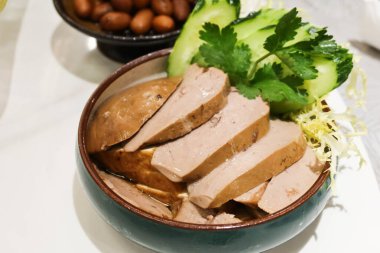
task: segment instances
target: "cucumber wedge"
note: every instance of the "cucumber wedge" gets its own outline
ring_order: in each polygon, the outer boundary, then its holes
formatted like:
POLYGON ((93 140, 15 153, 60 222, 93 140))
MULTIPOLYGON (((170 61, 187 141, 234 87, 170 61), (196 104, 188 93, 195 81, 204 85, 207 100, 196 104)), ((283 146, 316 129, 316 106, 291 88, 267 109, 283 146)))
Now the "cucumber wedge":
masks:
MULTIPOLYGON (((302 88, 308 91, 308 102, 313 103, 316 99, 321 97, 333 90, 337 83, 338 74, 337 73, 337 67, 335 62, 328 60, 324 58, 313 58, 316 67, 318 71, 318 78, 310 80, 305 80, 302 88)), ((284 101, 280 103, 270 103, 271 111, 275 114, 284 113, 301 109, 304 105, 284 101)))
MULTIPOLYGON (((273 34, 279 19, 288 11, 284 9, 263 9, 257 12, 249 14, 247 17, 234 21, 231 25, 236 33, 239 41, 246 44, 250 47, 252 55, 252 63, 267 53, 263 46, 266 39, 273 34)), ((338 86, 347 79, 348 74, 341 77, 337 73, 344 72, 339 69, 349 69, 343 73, 349 73, 350 68, 351 58, 343 59, 330 59, 318 56, 312 56, 314 65, 318 71, 318 78, 311 80, 305 80, 301 88, 306 90, 308 94, 308 103, 313 103, 316 99, 325 95, 338 86)), ((277 114, 301 109, 304 105, 285 101, 283 102, 271 103, 271 112, 277 114)), ((293 40, 286 43, 286 45, 291 45, 301 41, 312 39, 313 35, 309 32, 311 28, 317 29, 310 24, 306 23, 297 30, 297 34, 293 40)), ((259 63, 258 69, 267 63, 282 63, 276 56, 272 56, 259 63)), ((285 75, 292 74, 288 68, 282 64, 285 75)))
POLYGON ((169 57, 167 72, 169 76, 178 76, 183 74, 194 56, 198 51, 198 49, 202 42, 199 38, 199 32, 205 22, 210 22, 219 25, 219 27, 224 27, 239 17, 240 9, 240 0, 198 0, 196 5, 183 27, 180 35, 177 40, 169 57))

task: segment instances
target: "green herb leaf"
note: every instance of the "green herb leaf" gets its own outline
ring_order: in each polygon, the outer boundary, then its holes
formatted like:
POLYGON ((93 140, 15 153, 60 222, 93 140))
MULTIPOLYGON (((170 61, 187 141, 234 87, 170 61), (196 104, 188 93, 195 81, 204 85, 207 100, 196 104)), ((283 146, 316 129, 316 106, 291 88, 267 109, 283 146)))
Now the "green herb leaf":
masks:
POLYGON ((331 60, 335 62, 337 66, 337 71, 338 75, 336 87, 342 84, 348 77, 353 67, 353 60, 352 62, 353 57, 346 48, 344 48, 339 45, 330 37, 330 39, 326 40, 319 41, 317 45, 313 46, 313 49, 310 54, 314 56, 318 56, 326 58, 331 60))
POLYGON ((292 76, 288 76, 281 79, 282 73, 282 68, 280 64, 275 63, 273 64, 265 64, 262 68, 258 69, 252 81, 248 84, 239 83, 236 88, 246 97, 252 99, 260 95, 263 99, 269 102, 274 102, 291 101, 291 102, 304 105, 307 104, 307 98, 305 93, 300 91, 297 87, 299 84, 299 78, 292 76), (289 85, 282 80, 289 81, 296 80, 295 84, 289 85))
POLYGON ((251 51, 247 44, 237 44, 237 36, 232 27, 228 26, 221 30, 217 25, 210 23, 205 23, 203 26, 203 30, 200 31, 200 37, 205 43, 200 46, 199 51, 200 55, 193 59, 194 61, 202 66, 207 67, 212 66, 221 69, 229 75, 231 82, 236 83, 246 80, 248 71, 251 64, 251 51))
POLYGON ((294 74, 304 80, 307 80, 314 79, 318 76, 318 72, 316 68, 314 67, 313 62, 313 61, 310 56, 305 53, 297 50, 293 47, 290 48, 288 48, 277 51, 275 54, 294 74))
POLYGON ((289 86, 295 88, 299 87, 299 86, 303 85, 304 81, 303 79, 297 76, 293 75, 289 75, 285 77, 280 80, 285 83, 289 86))
POLYGON ((260 95, 265 101, 272 102, 280 102, 284 101, 293 102, 298 104, 307 105, 307 100, 305 96, 297 92, 287 85, 279 80, 266 80, 253 84, 252 86, 242 85, 237 85, 237 88, 242 95, 250 99, 253 99, 260 95))
POLYGON ((296 8, 294 8, 284 15, 279 21, 275 29, 275 33, 267 38, 264 45, 265 49, 272 53, 282 48, 285 43, 293 39, 297 33, 296 30, 302 26, 302 21, 300 17, 297 17, 298 12, 296 8))

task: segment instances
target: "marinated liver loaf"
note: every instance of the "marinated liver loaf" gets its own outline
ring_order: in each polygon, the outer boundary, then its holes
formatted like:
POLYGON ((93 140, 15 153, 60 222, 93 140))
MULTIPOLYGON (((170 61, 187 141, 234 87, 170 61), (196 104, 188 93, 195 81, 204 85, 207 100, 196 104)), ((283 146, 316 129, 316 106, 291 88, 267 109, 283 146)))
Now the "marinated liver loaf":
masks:
POLYGON ((171 78, 164 78, 150 81, 127 89, 111 97, 107 100, 98 108, 89 124, 89 129, 87 139, 87 148, 88 152, 92 153, 107 149, 108 147, 128 139, 134 135, 141 127, 162 105, 173 92, 181 81, 181 78, 175 77, 171 78))
POLYGON ((187 181, 192 181, 204 176, 216 167, 235 154, 247 148, 258 139, 265 135, 269 128, 269 106, 260 98, 250 100, 235 92, 231 92, 228 97, 227 105, 218 113, 213 116, 209 121, 185 136, 157 148, 153 155, 152 161, 152 165, 174 182, 187 181))
POLYGON ((110 188, 117 194, 126 201, 134 206, 152 214, 162 217, 169 218, 169 219, 173 218, 170 210, 162 203, 151 198, 147 195, 138 190, 135 186, 124 180, 115 176, 106 173, 98 170, 98 173, 101 178, 106 184, 110 188))
POLYGON ((174 220, 189 223, 201 224, 205 224, 211 219, 212 219, 215 214, 215 212, 211 209, 203 209, 195 205, 187 199, 184 199, 174 220))
POLYGON ((105 169, 115 174, 123 176, 134 182, 146 185, 163 191, 175 193, 183 192, 186 188, 181 184, 172 182, 165 176, 151 165, 152 156, 155 148, 144 149, 133 152, 127 152, 121 148, 113 149, 96 153, 93 156, 96 161, 105 169))
POLYGON ((213 208, 218 207, 229 200, 233 199, 275 176, 291 165, 302 157, 306 148, 306 142, 299 126, 294 123, 277 120, 270 120, 270 129, 266 135, 246 150, 237 154, 229 160, 220 165, 204 177, 188 186, 189 195, 192 202, 203 208, 213 208))
POLYGON ((324 167, 318 160, 313 150, 309 146, 301 159, 278 175, 272 178, 267 187, 261 199, 258 203, 258 206, 263 210, 269 213, 274 213, 284 208, 292 203, 302 196, 315 183, 324 167))
POLYGON ((244 204, 248 206, 257 207, 258 203, 262 197, 266 188, 268 184, 268 182, 265 182, 257 186, 245 193, 241 195, 234 199, 236 201, 244 204))
POLYGON ((242 222, 242 220, 238 218, 233 214, 231 214, 224 212, 217 213, 215 209, 203 209, 194 204, 187 199, 184 199, 178 212, 174 220, 188 223, 201 224, 229 224, 242 222))
POLYGON ((185 74, 182 82, 178 88, 160 109, 124 147, 126 151, 130 152, 135 151, 143 145, 161 143, 185 135, 211 118, 214 114, 218 112, 223 108, 227 101, 227 96, 229 89, 229 83, 228 76, 220 70, 213 68, 204 69, 192 64, 185 74))
POLYGON ((230 224, 242 222, 243 221, 236 217, 235 216, 234 214, 230 214, 223 212, 224 213, 217 214, 212 220, 207 223, 212 224, 230 224))

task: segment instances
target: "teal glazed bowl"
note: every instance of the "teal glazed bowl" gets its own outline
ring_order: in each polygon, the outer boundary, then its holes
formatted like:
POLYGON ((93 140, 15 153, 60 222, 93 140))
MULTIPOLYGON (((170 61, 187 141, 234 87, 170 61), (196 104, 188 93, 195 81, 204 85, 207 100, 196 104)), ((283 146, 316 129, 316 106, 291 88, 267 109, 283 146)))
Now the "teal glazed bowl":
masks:
POLYGON ((330 196, 329 184, 330 184, 329 174, 327 170, 322 173, 314 185, 299 199, 289 206, 273 214, 257 219, 240 223, 224 225, 201 225, 184 223, 158 217, 142 210, 125 201, 105 185, 97 173, 96 167, 86 150, 86 134, 88 122, 96 108, 104 100, 127 86, 151 79, 157 78, 165 75, 166 64, 170 49, 164 49, 144 56, 130 62, 116 71, 101 84, 90 97, 83 111, 80 121, 78 135, 78 141, 76 149, 77 162, 81 183, 93 205, 104 220, 127 238, 145 247, 158 252, 215 252, 219 253, 226 252, 261 252, 277 246, 289 240, 306 228, 323 210, 330 196))

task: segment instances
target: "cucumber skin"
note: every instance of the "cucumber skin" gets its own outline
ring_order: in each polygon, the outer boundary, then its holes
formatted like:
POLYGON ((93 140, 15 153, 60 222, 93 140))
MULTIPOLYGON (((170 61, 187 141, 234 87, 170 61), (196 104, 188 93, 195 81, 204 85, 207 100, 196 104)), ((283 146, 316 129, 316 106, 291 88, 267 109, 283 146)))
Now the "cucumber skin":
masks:
POLYGON ((168 76, 178 76, 182 75, 190 64, 192 59, 197 52, 202 42, 199 38, 199 32, 205 22, 211 22, 223 27, 229 24, 238 17, 240 10, 240 0, 199 0, 194 8, 187 21, 186 21, 169 57, 167 69, 168 76))
MULTIPOLYGON (((331 91, 331 87, 334 87, 336 84, 338 76, 336 70, 336 63, 330 60, 323 58, 313 58, 316 67, 319 73, 320 73, 316 79, 309 80, 305 80, 302 87, 308 91, 308 102, 309 104, 313 103, 316 99, 321 97, 325 95, 331 91)), ((284 102, 270 103, 271 113, 277 114, 284 113, 292 111, 296 111, 303 108, 305 106, 298 104, 285 101, 284 102)))

